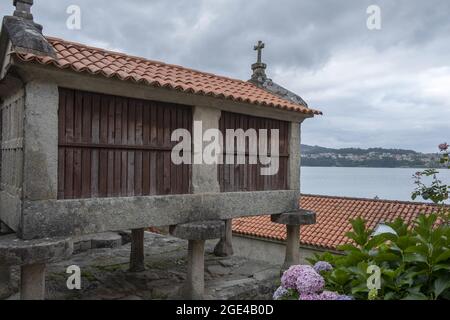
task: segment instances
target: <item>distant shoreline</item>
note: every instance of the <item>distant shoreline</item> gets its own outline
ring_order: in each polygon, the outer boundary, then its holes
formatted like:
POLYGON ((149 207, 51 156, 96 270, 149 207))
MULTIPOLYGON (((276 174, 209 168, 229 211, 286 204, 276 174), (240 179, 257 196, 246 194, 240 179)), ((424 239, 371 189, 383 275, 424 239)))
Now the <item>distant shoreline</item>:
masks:
POLYGON ((368 169, 372 168, 377 169, 413 169, 422 170, 427 169, 446 170, 450 170, 450 169, 444 167, 440 168, 430 167, 384 167, 378 166, 380 167, 374 166, 333 166, 313 165, 301 165, 301 167, 323 168, 363 168, 368 169))

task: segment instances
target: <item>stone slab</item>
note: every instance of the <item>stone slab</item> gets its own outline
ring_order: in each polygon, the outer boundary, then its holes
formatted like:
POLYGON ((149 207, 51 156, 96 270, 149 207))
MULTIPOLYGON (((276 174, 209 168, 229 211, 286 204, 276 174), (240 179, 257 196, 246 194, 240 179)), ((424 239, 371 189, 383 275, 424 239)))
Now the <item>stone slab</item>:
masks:
POLYGON ((176 225, 171 227, 170 230, 171 235, 182 239, 189 240, 206 240, 217 239, 223 237, 225 233, 225 222, 218 220, 216 221, 207 221, 195 222, 183 224, 176 225))
POLYGON ((237 217, 258 215, 262 213, 275 214, 297 210, 298 191, 292 190, 275 191, 239 192, 160 196, 113 198, 104 198, 69 200, 60 201, 56 200, 30 201, 24 200, 23 205, 24 217, 22 235, 24 239, 51 237, 61 237, 91 234, 116 230, 146 228, 150 226, 158 227, 205 220, 224 220, 237 217))
POLYGON ((271 221, 278 224, 291 225, 297 226, 306 225, 311 225, 316 223, 316 213, 311 211, 301 209, 301 210, 294 211, 280 214, 272 215, 271 217, 271 221))
POLYGON ((73 241, 67 238, 53 239, 25 240, 19 239, 15 234, 0 237, 0 265, 20 266, 27 265, 54 262, 59 261, 67 258, 71 256, 73 252, 73 241))

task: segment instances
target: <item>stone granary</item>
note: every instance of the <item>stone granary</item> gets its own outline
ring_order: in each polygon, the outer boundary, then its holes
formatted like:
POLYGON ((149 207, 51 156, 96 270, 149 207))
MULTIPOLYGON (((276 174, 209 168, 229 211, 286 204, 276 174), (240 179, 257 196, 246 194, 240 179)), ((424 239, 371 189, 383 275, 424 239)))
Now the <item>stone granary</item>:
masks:
MULTIPOLYGON (((15 10, 13 16, 4 16, 0 38, 1 164, 0 217, 3 232, 10 235, 0 237, 0 277, 3 289, 7 287, 8 269, 11 265, 21 266, 21 293, 23 299, 43 299, 46 263, 67 257, 72 251, 71 237, 115 230, 133 230, 130 269, 137 272, 143 269, 143 229, 150 227, 171 226, 172 233, 190 241, 189 270, 198 270, 202 267, 203 241, 210 238, 222 238, 216 250, 217 255, 230 254, 231 218, 265 214, 284 214, 298 210, 300 190, 300 128, 303 121, 321 113, 308 107, 301 98, 271 81, 265 74, 266 65, 261 60, 262 43, 257 44, 258 60, 252 67, 254 76, 247 82, 228 78, 44 36, 42 27, 34 22, 31 12, 33 0, 14 0, 15 10), (222 150, 214 163, 199 162, 175 164, 171 157, 173 149, 178 142, 171 139, 173 131, 180 128, 200 138, 209 129, 218 129, 225 136, 222 150), (279 130, 279 153, 270 155, 279 162, 277 173, 270 175, 262 175, 263 162, 251 163, 252 147, 236 151, 234 138, 227 140, 226 131, 232 129, 279 130), (247 160, 244 164, 224 161, 240 157, 247 160)), ((188 278, 186 297, 202 297, 202 272, 188 278)), ((194 148, 182 151, 195 157, 203 151, 200 141, 200 152, 194 140, 194 148)))

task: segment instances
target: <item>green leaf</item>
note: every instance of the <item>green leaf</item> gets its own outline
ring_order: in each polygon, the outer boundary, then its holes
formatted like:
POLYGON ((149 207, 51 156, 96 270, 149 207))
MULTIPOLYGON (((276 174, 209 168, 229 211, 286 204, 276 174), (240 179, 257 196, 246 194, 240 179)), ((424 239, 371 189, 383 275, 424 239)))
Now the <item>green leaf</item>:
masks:
POLYGON ((385 261, 390 261, 388 262, 397 261, 401 261, 401 257, 398 256, 398 255, 391 253, 380 253, 374 257, 374 260, 379 263, 385 261))
POLYGON ((433 288, 434 295, 436 299, 447 289, 450 288, 450 282, 448 277, 440 277, 434 281, 433 288))
POLYGON ((435 263, 437 263, 448 260, 450 257, 450 249, 448 249, 445 251, 436 258, 435 263))
POLYGON ((415 253, 408 253, 410 254, 405 254, 404 258, 404 262, 415 263, 428 263, 427 258, 422 255, 415 253))
POLYGON ((429 296, 428 298, 425 294, 418 292, 416 293, 410 293, 404 298, 401 300, 429 300, 429 296))
POLYGON ((442 270, 446 270, 450 271, 450 264, 438 264, 433 266, 432 271, 435 272, 442 270))

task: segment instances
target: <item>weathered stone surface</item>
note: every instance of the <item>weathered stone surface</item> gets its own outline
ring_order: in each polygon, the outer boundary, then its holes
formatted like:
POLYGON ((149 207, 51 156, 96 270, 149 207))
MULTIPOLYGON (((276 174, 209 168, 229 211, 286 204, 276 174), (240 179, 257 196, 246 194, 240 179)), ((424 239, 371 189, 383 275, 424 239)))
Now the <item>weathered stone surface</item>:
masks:
POLYGON ((91 239, 91 243, 92 249, 103 248, 117 248, 121 246, 122 244, 122 237, 117 233, 112 232, 108 232, 106 233, 102 233, 94 235, 93 235, 91 239))
POLYGON ((10 267, 8 266, 0 266, 0 299, 4 299, 8 297, 12 294, 11 282, 10 271, 10 267))
POLYGON ((208 129, 219 128, 219 120, 221 116, 220 110, 207 107, 195 106, 193 113, 193 121, 197 121, 201 122, 202 129, 201 132, 196 132, 197 126, 193 128, 194 149, 193 151, 194 163, 192 166, 192 191, 194 194, 205 193, 216 193, 220 192, 220 188, 217 171, 218 166, 215 164, 210 165, 206 164, 202 161, 198 164, 195 160, 197 156, 202 156, 205 147, 208 143, 203 141, 203 135, 208 129))
POLYGON ((65 239, 52 239, 32 240, 28 241, 19 239, 16 235, 8 235, 0 237, 0 265, 28 265, 53 262, 68 258, 73 253, 73 244, 72 240, 64 238, 65 239))
MULTIPOLYGON (((147 271, 136 273, 128 272, 130 248, 130 243, 119 248, 109 248, 97 249, 71 256, 69 260, 54 263, 47 265, 46 280, 46 300, 117 300, 137 297, 144 300, 155 299, 181 299, 180 290, 184 283, 187 269, 187 241, 168 236, 157 235, 146 232, 144 241, 145 245, 145 262, 147 271), (82 275, 81 290, 68 291, 66 285, 67 276, 66 269, 70 265, 78 265, 81 269, 82 275)), ((269 269, 274 274, 279 273, 279 265, 237 256, 225 258, 217 258, 212 254, 214 243, 206 244, 205 253, 205 268, 210 270, 205 277, 205 298, 225 300, 234 299, 270 299, 279 282, 279 277, 272 278, 269 269), (229 274, 222 275, 222 271, 215 268, 224 264, 231 270, 229 274), (215 271, 220 271, 218 275, 215 271)), ((12 286, 17 290, 19 268, 12 268, 12 286)), ((10 299, 19 299, 17 295, 10 299)))
MULTIPOLYGON (((24 200, 23 205, 23 215, 27 218, 23 220, 24 238, 29 239, 46 237, 73 236, 85 234, 91 234, 113 230, 144 228, 150 226, 158 227, 197 221, 218 219, 222 220, 240 216, 260 215, 262 211, 267 214, 278 214, 295 210, 297 206, 298 190, 283 190, 277 191, 242 192, 179 195, 140 197, 83 199, 59 201, 55 200, 32 201, 24 200)), ((57 169, 52 167, 52 172, 57 169)))
POLYGON ((202 300, 204 297, 205 284, 204 265, 204 252, 205 240, 189 240, 188 246, 188 250, 187 273, 186 280, 184 284, 182 292, 183 298, 190 300, 202 300))
POLYGON ((189 240, 205 240, 216 239, 224 236, 224 232, 225 222, 218 220, 214 221, 207 221, 195 222, 183 224, 176 225, 171 227, 170 230, 171 235, 182 239, 189 240))
POLYGON ((271 221, 275 223, 287 225, 294 225, 298 226, 303 225, 311 225, 316 223, 316 213, 311 211, 301 209, 297 211, 274 215, 271 216, 271 221))
POLYGON ((130 259, 130 272, 141 272, 145 270, 144 255, 145 255, 144 248, 144 229, 133 229, 132 232, 131 242, 130 259))
POLYGON ((296 225, 286 225, 287 233, 286 245, 285 258, 281 271, 282 274, 293 265, 299 265, 300 263, 299 240, 300 242, 300 226, 296 225))
POLYGON ((223 237, 221 237, 220 241, 219 241, 214 249, 214 254, 219 257, 226 257, 231 256, 233 255, 232 234, 232 219, 229 219, 224 221, 225 225, 225 233, 223 237))
POLYGON ((45 300, 45 276, 46 264, 34 264, 32 265, 25 265, 21 267, 21 283, 20 296, 21 300, 45 300))
POLYGON ((57 56, 52 46, 50 45, 42 34, 42 27, 31 20, 20 17, 12 16, 5 16, 3 22, 3 26, 7 33, 16 51, 22 53, 32 53, 37 55, 55 57, 57 56))

